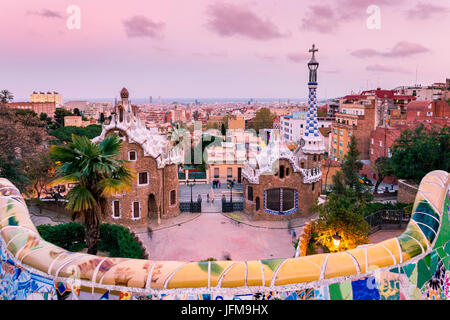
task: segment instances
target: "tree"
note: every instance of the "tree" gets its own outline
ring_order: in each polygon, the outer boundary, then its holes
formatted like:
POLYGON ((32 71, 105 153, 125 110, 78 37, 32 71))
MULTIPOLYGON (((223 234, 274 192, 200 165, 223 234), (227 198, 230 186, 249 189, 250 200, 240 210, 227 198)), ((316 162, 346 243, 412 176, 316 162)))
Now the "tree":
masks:
POLYGON ((253 129, 257 132, 259 132, 259 130, 267 128, 270 129, 273 127, 273 121, 275 117, 275 115, 271 113, 269 109, 267 108, 261 108, 256 114, 254 119, 253 120, 252 125, 252 129, 253 129))
POLYGON ((102 125, 105 121, 105 117, 104 113, 100 113, 100 117, 99 121, 102 125))
POLYGON ((74 108, 73 110, 73 114, 76 116, 81 116, 80 110, 78 108, 74 108))
POLYGON ((73 126, 61 127, 57 129, 49 131, 49 134, 57 138, 61 142, 72 142, 72 134, 79 136, 85 136, 90 139, 92 139, 100 135, 102 130, 102 126, 93 124, 85 127, 79 127, 73 126))
POLYGON ((9 91, 5 89, 5 90, 0 91, 0 102, 1 104, 5 104, 12 101, 14 98, 13 94, 9 91))
POLYGON ((381 184, 385 177, 389 176, 393 174, 393 170, 390 159, 386 157, 381 157, 377 159, 376 160, 373 166, 374 171, 376 171, 377 175, 377 180, 375 185, 374 194, 376 194, 378 190, 379 185, 381 184))
POLYGON ((33 189, 36 193, 37 200, 41 198, 41 194, 50 183, 53 178, 53 170, 54 172, 53 163, 50 157, 49 153, 46 149, 44 152, 39 155, 33 165, 29 167, 28 173, 33 189))
POLYGON ((314 229, 319 236, 315 239, 328 248, 330 252, 342 251, 352 249, 363 244, 368 243, 368 236, 369 227, 363 216, 363 207, 352 197, 335 194, 331 194, 328 198, 328 202, 321 206, 316 206, 315 211, 319 213, 319 217, 315 224, 314 229), (341 239, 338 247, 335 246, 333 239, 335 235, 341 236, 341 239))
POLYGON ((426 127, 421 124, 414 129, 407 129, 401 132, 400 136, 394 143, 392 147, 392 155, 391 160, 393 171, 395 176, 401 179, 410 179, 419 182, 429 171, 438 170, 450 171, 450 127, 444 127, 440 129, 434 127, 426 127))
POLYGON ((344 158, 342 165, 342 170, 344 177, 344 181, 347 186, 355 191, 359 198, 368 191, 365 185, 359 182, 359 178, 358 171, 362 169, 363 165, 358 159, 360 152, 357 148, 357 141, 355 136, 352 136, 350 142, 347 153, 344 158))
POLYGON ((68 110, 67 110, 63 108, 56 108, 54 115, 54 120, 57 125, 57 127, 63 127, 64 125, 64 117, 67 116, 73 116, 74 114, 68 110))
POLYGON ((223 122, 221 125, 221 132, 222 136, 226 136, 226 130, 225 125, 223 122))
POLYGON ((21 110, 15 110, 0 105, 0 176, 8 179, 19 188, 22 192, 26 193, 30 182, 28 174, 30 169, 35 163, 45 147, 44 140, 46 133, 41 121, 35 114, 21 110))
POLYGON ((106 211, 106 197, 125 191, 130 191, 134 175, 126 165, 127 161, 119 159, 122 142, 115 133, 98 143, 93 143, 86 137, 72 136, 72 142, 66 145, 53 146, 50 151, 51 159, 57 163, 56 172, 57 179, 53 183, 58 184, 72 183, 76 185, 66 194, 67 203, 66 207, 73 211, 72 220, 82 215, 86 229, 86 242, 89 254, 96 254, 99 237, 99 229, 101 217, 106 211))
POLYGON ((333 177, 333 181, 334 185, 326 203, 320 206, 316 204, 312 209, 313 212, 319 212, 319 217, 314 226, 314 230, 318 235, 316 240, 328 248, 331 252, 347 250, 368 242, 368 236, 369 227, 364 218, 365 209, 367 202, 365 198, 360 199, 354 189, 350 188, 345 185, 345 175, 339 170, 333 177), (336 234, 341 237, 339 247, 334 246, 333 238, 336 234))

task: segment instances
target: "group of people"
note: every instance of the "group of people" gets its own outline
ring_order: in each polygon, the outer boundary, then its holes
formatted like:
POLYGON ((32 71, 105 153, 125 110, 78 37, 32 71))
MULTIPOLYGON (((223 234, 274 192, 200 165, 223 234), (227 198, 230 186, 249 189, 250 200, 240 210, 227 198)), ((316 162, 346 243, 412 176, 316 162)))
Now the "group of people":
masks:
POLYGON ((212 182, 213 188, 221 188, 221 184, 220 180, 213 180, 212 182))

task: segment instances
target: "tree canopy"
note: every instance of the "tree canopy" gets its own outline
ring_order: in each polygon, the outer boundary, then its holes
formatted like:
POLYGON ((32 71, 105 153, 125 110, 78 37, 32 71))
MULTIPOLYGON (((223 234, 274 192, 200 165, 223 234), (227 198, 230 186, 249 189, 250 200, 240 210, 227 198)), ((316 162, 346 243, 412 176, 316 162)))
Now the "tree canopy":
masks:
POLYGON ((57 138, 61 142, 72 142, 72 134, 79 136, 85 136, 90 139, 92 139, 100 135, 102 130, 101 125, 94 124, 84 127, 69 126, 65 127, 61 127, 54 130, 50 130, 49 134, 57 138))
POLYGON ((426 127, 422 124, 414 129, 407 129, 401 132, 400 136, 395 142, 392 147, 392 156, 391 160, 393 171, 396 177, 403 179, 410 179, 419 182, 429 171, 438 170, 450 171, 450 127, 444 127, 440 129, 435 127, 426 127))
POLYGON ((260 108, 262 109, 258 110, 252 122, 251 128, 255 130, 257 132, 262 129, 271 129, 273 126, 273 122, 276 114, 272 114, 268 108, 260 108))

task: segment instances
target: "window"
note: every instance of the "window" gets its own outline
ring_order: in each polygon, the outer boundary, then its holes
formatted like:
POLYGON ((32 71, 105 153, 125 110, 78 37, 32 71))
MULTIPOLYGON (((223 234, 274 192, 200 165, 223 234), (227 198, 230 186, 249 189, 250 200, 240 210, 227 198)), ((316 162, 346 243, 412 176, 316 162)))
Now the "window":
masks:
POLYGON ((170 205, 175 205, 176 203, 176 192, 175 190, 171 190, 170 193, 170 205))
POLYGON ((136 161, 137 157, 137 152, 135 151, 129 151, 129 161, 136 161))
POLYGON ((148 185, 148 172, 140 172, 138 176, 138 185, 148 185))
POLYGON ((290 172, 289 168, 286 168, 286 176, 289 176, 290 172))
POLYGON ((382 147, 382 141, 379 141, 379 146, 382 147))
POLYGON ((256 199, 255 203, 256 201, 255 206, 257 208, 255 208, 257 212, 260 208, 260 198, 258 197, 256 197, 256 199))
POLYGON ((135 219, 140 219, 140 205, 139 201, 134 201, 132 204, 132 208, 133 214, 132 218, 135 219))
POLYGON ((227 168, 227 177, 232 177, 232 168, 227 168))
POLYGON ((120 211, 120 200, 113 200, 112 204, 113 208, 112 207, 113 211, 113 218, 120 218, 121 214, 120 211))
POLYGON ((281 165, 279 171, 280 174, 279 175, 280 179, 284 178, 284 172, 285 174, 284 169, 285 169, 283 165, 281 165))
POLYGON ((247 193, 247 197, 249 201, 253 201, 253 187, 249 186, 248 185, 247 193))
POLYGON ((372 137, 371 139, 371 143, 373 146, 374 142, 374 139, 372 137))
POLYGON ((219 178, 219 168, 214 168, 214 176, 215 178, 219 178))
POLYGON ((283 188, 277 188, 275 189, 270 189, 265 191, 265 206, 266 212, 273 214, 284 215, 292 213, 297 209, 297 205, 296 201, 297 197, 297 191, 293 189, 283 188))

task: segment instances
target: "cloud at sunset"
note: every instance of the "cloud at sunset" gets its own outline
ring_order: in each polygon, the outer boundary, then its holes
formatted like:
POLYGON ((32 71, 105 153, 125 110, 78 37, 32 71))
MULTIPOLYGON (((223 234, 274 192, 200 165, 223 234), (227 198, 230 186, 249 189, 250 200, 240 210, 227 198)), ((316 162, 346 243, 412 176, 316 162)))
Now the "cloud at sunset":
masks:
POLYGON ((403 68, 399 67, 386 65, 382 63, 376 63, 366 67, 366 70, 369 71, 375 72, 392 73, 411 73, 411 71, 409 71, 403 68))
POLYGON ((158 38, 162 38, 162 32, 165 26, 165 24, 161 22, 157 23, 144 16, 140 15, 136 15, 124 21, 123 22, 127 36, 130 38, 141 37, 158 38))
POLYGON ((442 5, 437 5, 430 3, 426 3, 422 2, 420 3, 419 3, 413 8, 406 11, 407 15, 408 18, 413 19, 425 20, 428 19, 438 16, 442 16, 450 12, 450 11, 449 7, 441 6, 442 5))
POLYGON ((216 3, 208 6, 207 10, 209 19, 207 26, 212 31, 222 37, 241 36, 256 40, 270 40, 287 36, 279 31, 277 26, 267 19, 261 18, 245 6, 221 3, 216 3))
POLYGON ((47 9, 43 9, 39 11, 27 11, 28 16, 29 15, 33 15, 45 18, 63 19, 63 15, 56 11, 51 10, 47 9))
POLYGON ((419 44, 403 41, 396 44, 391 50, 383 52, 373 49, 363 49, 357 50, 352 52, 351 55, 359 58, 380 57, 390 57, 394 58, 401 57, 407 57, 423 53, 429 52, 429 49, 419 44))
POLYGON ((299 63, 306 63, 311 57, 311 55, 310 54, 298 52, 299 53, 293 53, 287 54, 286 58, 290 61, 292 62, 299 63))

